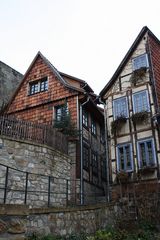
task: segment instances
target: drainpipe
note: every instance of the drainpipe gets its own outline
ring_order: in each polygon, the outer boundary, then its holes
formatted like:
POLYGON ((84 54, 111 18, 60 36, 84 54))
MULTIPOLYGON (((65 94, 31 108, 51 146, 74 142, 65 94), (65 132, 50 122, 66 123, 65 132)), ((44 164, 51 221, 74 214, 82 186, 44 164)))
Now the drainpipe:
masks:
POLYGON ((83 180, 83 106, 89 102, 89 98, 88 96, 87 101, 80 105, 80 130, 81 134, 80 141, 80 150, 81 152, 80 157, 81 155, 80 159, 81 157, 80 168, 80 202, 82 206, 84 202, 83 195, 84 191, 83 180))
POLYGON ((101 97, 99 97, 99 102, 104 105, 104 117, 105 133, 105 151, 106 157, 105 155, 106 159, 106 165, 107 181, 107 201, 110 202, 110 191, 109 193, 110 185, 110 181, 109 174, 110 176, 109 169, 109 157, 108 148, 109 150, 108 145, 108 135, 107 124, 107 120, 106 107, 105 109, 106 105, 101 99, 101 97))

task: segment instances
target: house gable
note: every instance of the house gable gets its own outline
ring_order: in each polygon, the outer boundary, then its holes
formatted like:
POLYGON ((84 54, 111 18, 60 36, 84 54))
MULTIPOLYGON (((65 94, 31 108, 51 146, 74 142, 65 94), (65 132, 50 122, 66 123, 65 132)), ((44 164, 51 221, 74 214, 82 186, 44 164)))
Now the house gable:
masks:
POLYGON ((149 31, 154 37, 155 38, 156 38, 153 33, 149 30, 147 26, 145 26, 145 28, 144 26, 135 40, 125 56, 115 72, 110 80, 102 90, 99 95, 100 95, 101 98, 103 98, 105 94, 114 83, 127 63, 131 57, 133 53, 136 49, 140 42, 143 38, 145 34, 149 31))
POLYGON ((78 90, 75 89, 71 87, 73 86, 68 86, 67 82, 62 78, 56 69, 54 71, 53 67, 49 66, 42 56, 42 55, 38 53, 36 57, 27 71, 25 75, 21 84, 17 90, 16 93, 9 104, 7 108, 7 112, 10 113, 35 107, 41 105, 69 97, 69 96, 78 94, 78 90), (39 81, 47 76, 48 82, 48 90, 40 92, 30 95, 30 91, 29 89, 31 84, 37 81, 39 81))

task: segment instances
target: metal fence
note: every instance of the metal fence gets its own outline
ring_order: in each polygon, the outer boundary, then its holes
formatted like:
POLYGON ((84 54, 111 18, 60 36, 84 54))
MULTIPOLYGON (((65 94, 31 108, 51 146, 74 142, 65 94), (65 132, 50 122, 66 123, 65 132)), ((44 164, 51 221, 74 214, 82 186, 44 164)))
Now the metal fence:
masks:
MULTIPOLYGON (((73 194, 71 188, 73 184, 70 179, 60 178, 44 175, 26 172, 1 164, 0 165, 0 204, 25 204, 36 207, 47 206, 66 206, 70 204, 79 204, 78 195, 76 197, 76 193, 73 194), (77 200, 74 199, 77 198, 77 200)), ((76 190, 77 194, 79 192, 76 190)))
POLYGON ((36 143, 45 144, 54 148, 62 152, 67 154, 68 152, 68 144, 67 137, 60 132, 59 132, 54 128, 50 125, 46 125, 31 123, 32 122, 17 119, 10 116, 0 116, 0 135, 4 135, 15 139, 22 140, 28 140, 36 143))
POLYGON ((81 199, 83 197, 83 204, 94 204, 106 201, 106 197, 101 194, 97 191, 95 187, 93 187, 92 192, 86 191, 83 194, 83 196, 80 195, 80 180, 74 180, 38 174, 23 171, 7 166, 3 164, 0 164, 0 204, 25 204, 29 205, 33 207, 52 207, 67 206, 71 205, 74 206, 82 204, 81 199))

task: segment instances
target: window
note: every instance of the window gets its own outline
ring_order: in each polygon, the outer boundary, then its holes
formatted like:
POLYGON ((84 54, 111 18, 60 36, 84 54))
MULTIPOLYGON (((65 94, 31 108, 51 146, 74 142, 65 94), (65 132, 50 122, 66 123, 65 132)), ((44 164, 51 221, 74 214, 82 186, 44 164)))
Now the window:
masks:
POLYGON ((146 140, 138 141, 137 146, 138 144, 138 156, 139 166, 140 168, 149 167, 155 166, 155 158, 156 160, 155 152, 155 148, 154 144, 153 139, 148 139, 146 140))
POLYGON ((83 125, 87 127, 88 127, 88 112, 85 110, 83 110, 83 125))
POLYGON ((119 98, 113 101, 113 109, 114 119, 116 119, 121 116, 128 117, 128 111, 127 102, 127 98, 125 97, 121 98, 119 98))
POLYGON ((94 119, 92 119, 91 122, 91 130, 92 134, 96 135, 96 123, 94 119))
POLYGON ((40 91, 39 90, 38 82, 32 82, 34 83, 30 83, 30 95, 32 95, 40 91))
POLYGON ((142 54, 144 55, 141 55, 133 59, 132 60, 133 70, 137 70, 143 67, 148 67, 148 61, 147 54, 142 54))
POLYGON ((149 107, 148 94, 146 90, 144 91, 138 92, 134 94, 133 95, 133 109, 134 113, 145 111, 149 111, 150 110, 149 107))
POLYGON ((44 91, 48 90, 48 80, 49 79, 45 78, 41 80, 40 83, 40 90, 41 92, 44 91))
POLYGON ((92 159, 92 168, 93 174, 97 175, 98 173, 98 157, 96 153, 94 152, 92 152, 92 157, 91 155, 92 159))
POLYGON ((68 108, 66 104, 61 105, 57 106, 55 108, 55 120, 58 121, 64 121, 66 117, 68 114, 68 108))
POLYGON ((89 148, 87 146, 83 146, 83 168, 87 170, 88 170, 89 166, 89 148))
POLYGON ((100 139, 101 143, 105 143, 105 130, 102 126, 100 129, 100 139))
POLYGON ((131 144, 123 144, 125 145, 121 145, 117 146, 117 158, 118 162, 117 160, 118 171, 124 171, 128 172, 133 170, 133 162, 132 157, 131 144))
POLYGON ((35 94, 39 92, 47 91, 48 89, 48 78, 46 77, 44 78, 43 78, 37 81, 31 82, 29 84, 29 94, 31 95, 35 94))
POLYGON ((103 179, 106 179, 107 175, 106 164, 106 159, 104 155, 101 159, 101 175, 103 179))

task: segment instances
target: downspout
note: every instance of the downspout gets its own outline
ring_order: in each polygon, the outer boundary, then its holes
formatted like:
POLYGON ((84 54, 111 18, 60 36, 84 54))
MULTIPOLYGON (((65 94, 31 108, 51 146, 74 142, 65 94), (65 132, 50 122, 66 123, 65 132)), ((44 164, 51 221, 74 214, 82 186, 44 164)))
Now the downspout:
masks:
POLYGON ((108 145, 108 137, 107 122, 107 118, 106 109, 106 105, 101 99, 101 97, 99 97, 99 102, 104 105, 104 117, 105 133, 105 149, 106 165, 107 181, 107 201, 110 202, 110 179, 109 164, 109 157, 108 148, 109 150, 108 145))
POLYGON ((81 206, 84 202, 83 193, 84 193, 83 178, 83 106, 89 102, 89 97, 88 97, 86 102, 85 102, 82 104, 80 104, 80 133, 81 131, 80 140, 80 152, 81 150, 80 157, 81 155, 80 160, 81 158, 80 167, 80 200, 81 206))

